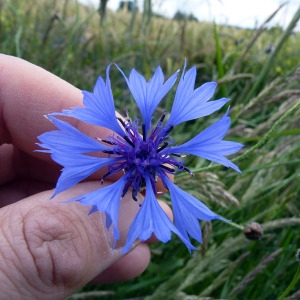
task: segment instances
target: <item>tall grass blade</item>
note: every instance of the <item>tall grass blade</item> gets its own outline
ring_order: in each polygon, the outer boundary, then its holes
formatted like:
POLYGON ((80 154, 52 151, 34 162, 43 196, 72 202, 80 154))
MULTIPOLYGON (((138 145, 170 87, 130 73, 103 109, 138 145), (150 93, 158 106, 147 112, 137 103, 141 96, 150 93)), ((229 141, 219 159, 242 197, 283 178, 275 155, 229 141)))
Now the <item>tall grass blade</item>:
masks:
MULTIPOLYGON (((220 44, 218 32, 216 23, 214 21, 213 23, 213 27, 215 43, 216 53, 216 60, 218 72, 218 78, 223 78, 225 74, 222 58, 222 52, 220 44)), ((226 89, 225 85, 222 85, 220 88, 221 96, 225 97, 226 95, 226 89)))
POLYGON ((275 49, 267 61, 264 65, 258 77, 248 95, 247 100, 249 101, 252 97, 258 93, 258 92, 262 87, 265 82, 266 79, 272 66, 275 62, 275 60, 282 47, 288 38, 292 33, 300 18, 300 5, 299 7, 292 19, 287 28, 281 37, 278 43, 275 47, 275 49))

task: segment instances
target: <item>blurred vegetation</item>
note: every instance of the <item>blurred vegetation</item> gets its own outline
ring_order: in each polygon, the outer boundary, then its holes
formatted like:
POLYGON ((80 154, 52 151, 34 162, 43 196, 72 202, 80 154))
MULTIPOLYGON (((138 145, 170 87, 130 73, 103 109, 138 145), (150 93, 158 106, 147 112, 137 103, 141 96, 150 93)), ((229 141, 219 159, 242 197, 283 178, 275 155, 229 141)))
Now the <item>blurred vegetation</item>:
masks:
MULTIPOLYGON (((127 75, 133 67, 149 78, 157 66, 161 65, 167 77, 182 66, 186 57, 189 66, 196 65, 198 70, 196 86, 210 80, 219 82, 216 98, 225 95, 230 98, 232 125, 227 138, 245 144, 244 149, 233 159, 244 173, 240 174, 199 159, 187 158, 196 176, 192 178, 185 174, 178 174, 177 184, 197 197, 219 214, 234 222, 228 223, 217 221, 203 223, 203 244, 199 246, 200 251, 189 254, 184 245, 176 238, 167 244, 152 245, 152 260, 149 267, 140 277, 124 283, 84 288, 70 299, 207 299, 300 299, 299 264, 295 257, 300 241, 298 231, 300 223, 300 82, 300 33, 292 31, 300 16, 300 7, 286 30, 278 26, 269 28, 268 23, 278 11, 272 13, 261 27, 254 29, 243 29, 201 22, 178 12, 173 20, 153 15, 150 8, 142 13, 135 9, 130 12, 125 9, 116 12, 106 11, 106 17, 101 19, 97 10, 80 4, 72 0, 16 1, 3 0, 0 4, 0 42, 1 52, 23 58, 52 72, 81 89, 91 90, 98 75, 104 76, 106 65, 115 61, 127 75), (247 225, 254 222, 261 223, 263 236, 255 241, 247 239, 243 231, 247 225)), ((172 136, 177 143, 187 140, 221 116, 222 112, 179 126, 172 136)), ((132 106, 132 100, 122 77, 116 70, 112 68, 111 77, 117 107, 123 112, 132 106)), ((167 97, 161 104, 161 109, 171 109, 172 97, 167 97)))

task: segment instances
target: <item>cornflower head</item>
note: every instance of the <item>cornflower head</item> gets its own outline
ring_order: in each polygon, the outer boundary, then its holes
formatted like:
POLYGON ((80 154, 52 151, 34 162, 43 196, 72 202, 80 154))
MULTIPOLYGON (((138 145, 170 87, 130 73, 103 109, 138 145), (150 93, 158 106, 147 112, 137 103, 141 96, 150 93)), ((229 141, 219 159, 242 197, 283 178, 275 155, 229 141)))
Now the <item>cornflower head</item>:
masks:
POLYGON ((156 122, 152 122, 152 115, 159 104, 175 83, 179 72, 174 73, 166 82, 161 67, 158 67, 149 82, 133 68, 128 78, 118 66, 117 67, 124 77, 142 116, 142 121, 119 118, 116 114, 109 76, 110 64, 106 70, 106 83, 102 77, 98 78, 93 92, 83 91, 83 108, 78 107, 46 116, 58 129, 38 136, 41 143, 37 144, 46 150, 39 151, 50 153, 53 160, 64 167, 58 180, 53 197, 75 185, 103 167, 109 168, 101 179, 101 183, 110 176, 116 173, 123 174, 120 179, 109 185, 73 198, 68 201, 77 201, 81 204, 91 206, 91 213, 98 211, 105 213, 107 229, 113 226, 114 241, 119 239, 118 219, 120 203, 125 193, 131 193, 133 199, 141 207, 130 226, 123 252, 128 252, 136 239, 147 240, 153 234, 161 241, 166 242, 170 240, 172 232, 179 236, 190 251, 196 248, 191 244, 190 236, 200 242, 202 238, 199 220, 222 219, 196 198, 179 188, 170 180, 169 175, 175 175, 179 171, 186 171, 193 175, 184 164, 183 156, 190 154, 224 165, 240 172, 239 168, 225 157, 238 151, 243 146, 235 142, 223 140, 230 126, 229 110, 217 121, 190 140, 181 145, 175 145, 170 135, 175 126, 183 122, 207 116, 218 110, 228 102, 227 98, 210 101, 216 89, 216 83, 208 82, 195 89, 196 67, 187 70, 185 65, 178 84, 173 105, 166 121, 166 110, 156 122), (112 130, 115 133, 105 137, 92 138, 84 134, 68 123, 56 117, 67 116, 112 130), (159 205, 157 199, 158 192, 156 185, 158 178, 170 193, 174 218, 174 225, 159 205), (145 189, 145 196, 143 202, 138 201, 137 194, 145 189), (93 155, 96 151, 102 155, 93 155))

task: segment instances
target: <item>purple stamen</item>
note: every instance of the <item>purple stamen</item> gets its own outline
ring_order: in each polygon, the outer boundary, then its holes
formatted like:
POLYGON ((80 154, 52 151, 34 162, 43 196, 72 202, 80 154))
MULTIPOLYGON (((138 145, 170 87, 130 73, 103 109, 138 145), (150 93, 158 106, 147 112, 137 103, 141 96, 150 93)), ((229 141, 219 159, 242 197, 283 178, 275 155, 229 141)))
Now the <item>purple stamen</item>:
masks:
POLYGON ((132 190, 132 198, 138 203, 137 194, 146 187, 145 177, 149 176, 154 193, 157 194, 156 187, 157 177, 161 178, 168 174, 174 174, 177 170, 182 171, 186 171, 193 175, 191 171, 183 165, 182 160, 177 160, 171 156, 182 157, 177 153, 172 153, 166 154, 161 152, 171 144, 164 139, 172 139, 168 135, 174 127, 171 124, 166 130, 162 125, 167 111, 164 111, 155 128, 147 135, 145 124, 142 124, 142 136, 138 130, 139 119, 130 122, 129 118, 127 121, 117 118, 120 122, 125 130, 126 134, 122 138, 118 136, 117 137, 111 136, 101 141, 113 146, 112 150, 102 150, 107 154, 113 154, 121 160, 117 163, 109 166, 109 171, 102 177, 102 181, 107 177, 122 170, 129 175, 122 191, 122 198, 131 187, 132 190))

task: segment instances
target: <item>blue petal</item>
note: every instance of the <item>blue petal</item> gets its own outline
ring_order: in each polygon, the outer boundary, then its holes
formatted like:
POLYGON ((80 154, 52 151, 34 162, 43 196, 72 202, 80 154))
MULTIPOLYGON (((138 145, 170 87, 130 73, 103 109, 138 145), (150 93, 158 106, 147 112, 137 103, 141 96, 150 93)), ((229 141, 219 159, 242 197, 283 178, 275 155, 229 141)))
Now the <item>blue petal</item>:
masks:
POLYGON ((91 192, 71 199, 67 202, 75 201, 79 201, 78 202, 85 205, 92 206, 92 212, 96 211, 95 210, 95 206, 97 207, 98 211, 106 213, 106 225, 109 230, 110 225, 113 224, 113 232, 115 241, 120 238, 118 227, 118 221, 120 204, 122 191, 125 183, 127 179, 126 175, 125 175, 113 184, 104 187, 91 192))
POLYGON ((226 141, 222 140, 229 128, 230 124, 230 119, 228 116, 229 108, 222 118, 204 130, 192 139, 182 145, 178 146, 171 147, 162 151, 161 153, 168 154, 172 153, 177 154, 181 153, 192 154, 209 160, 214 162, 219 163, 227 167, 230 167, 239 172, 241 172, 238 167, 224 156, 229 155, 235 153, 240 150, 244 146, 241 144, 236 142, 226 141))
POLYGON ((56 196, 57 194, 66 190, 70 188, 105 166, 115 162, 119 159, 115 158, 102 158, 89 156, 82 154, 74 154, 66 152, 55 152, 51 154, 52 159, 64 167, 55 187, 55 191, 52 198, 56 196))
POLYGON ((153 233, 160 240, 165 243, 171 239, 171 231, 178 235, 190 250, 197 249, 191 245, 190 241, 183 236, 174 225, 162 209, 158 203, 157 199, 155 197, 151 184, 150 179, 146 176, 146 195, 143 204, 135 218, 132 223, 129 230, 127 239, 124 247, 122 251, 124 253, 128 252, 132 246, 135 240, 138 238, 142 241, 145 241, 150 238, 153 233))
POLYGON ((177 78, 178 72, 174 73, 164 84, 164 76, 162 71, 160 67, 157 68, 153 76, 147 84, 145 78, 141 75, 134 69, 131 72, 128 79, 120 68, 117 66, 120 71, 124 77, 131 92, 141 112, 143 118, 143 122, 145 125, 146 131, 147 133, 151 122, 152 115, 158 105, 162 99, 168 92, 174 84, 177 78))
POLYGON ((108 128, 112 130, 121 136, 123 136, 124 132, 117 121, 112 91, 109 77, 109 73, 110 65, 106 68, 106 84, 101 76, 99 77, 94 88, 94 92, 92 93, 85 91, 82 92, 84 96, 83 100, 84 108, 76 107, 70 110, 65 110, 61 113, 55 113, 51 115, 70 116, 85 122, 108 128))
POLYGON ((216 87, 216 82, 211 82, 205 83, 195 90, 194 89, 195 80, 196 76, 196 67, 193 67, 185 73, 185 69, 186 65, 184 67, 182 75, 176 91, 176 93, 173 105, 169 118, 166 124, 167 129, 170 125, 175 126, 183 122, 195 119, 212 114, 214 112, 220 109, 230 99, 224 98, 213 101, 209 101, 213 95, 215 91, 216 87))
POLYGON ((80 132, 74 127, 68 123, 50 116, 46 116, 59 130, 54 130, 50 132, 47 132, 39 136, 38 139, 42 142, 37 145, 50 150, 38 150, 41 152, 46 152, 51 153, 55 151, 66 152, 80 153, 95 152, 105 150, 110 150, 112 149, 101 144, 95 140, 80 132))
POLYGON ((178 187, 166 176, 164 176, 163 179, 167 186, 170 192, 174 217, 174 221, 176 226, 182 235, 187 239, 189 239, 188 235, 195 239, 199 242, 202 242, 202 238, 201 229, 199 224, 199 220, 203 220, 207 221, 215 219, 224 219, 214 213, 206 206, 193 196, 182 190, 178 187))

